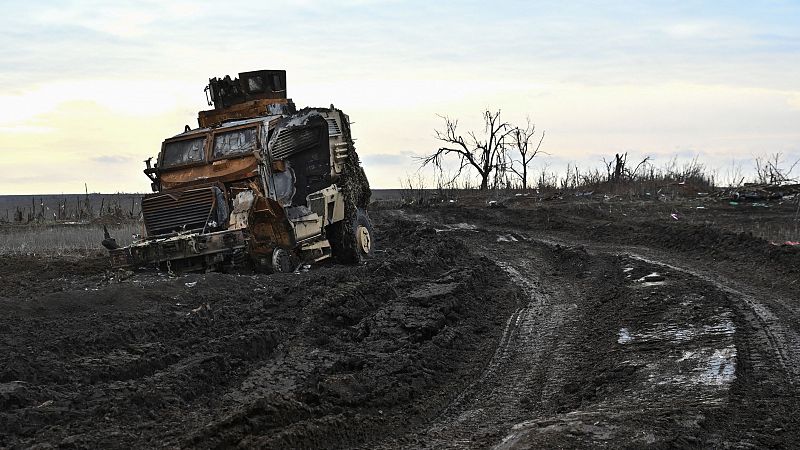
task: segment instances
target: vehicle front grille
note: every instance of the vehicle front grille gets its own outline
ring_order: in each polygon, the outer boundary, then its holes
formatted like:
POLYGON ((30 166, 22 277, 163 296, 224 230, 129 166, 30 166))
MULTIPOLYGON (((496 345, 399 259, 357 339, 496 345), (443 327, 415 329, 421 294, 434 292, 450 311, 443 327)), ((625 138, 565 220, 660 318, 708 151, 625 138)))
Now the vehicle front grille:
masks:
POLYGON ((311 127, 307 128, 292 128, 281 130, 272 148, 272 157, 275 159, 285 159, 295 154, 313 147, 320 142, 320 128, 316 127, 311 127))
POLYGON ((142 201, 142 212, 147 232, 149 236, 161 235, 184 230, 203 229, 215 208, 216 193, 219 189, 213 186, 173 192, 163 192, 146 195, 142 201))

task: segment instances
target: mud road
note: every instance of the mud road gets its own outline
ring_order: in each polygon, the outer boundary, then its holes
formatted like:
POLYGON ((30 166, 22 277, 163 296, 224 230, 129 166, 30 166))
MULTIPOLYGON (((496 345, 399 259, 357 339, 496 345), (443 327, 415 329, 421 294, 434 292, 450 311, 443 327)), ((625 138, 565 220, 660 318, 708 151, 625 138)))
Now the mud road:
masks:
POLYGON ((800 441, 798 384, 800 261, 798 249, 772 246, 760 239, 705 226, 665 225, 643 218, 620 220, 587 208, 500 209, 445 207, 439 209, 374 211, 380 252, 364 267, 324 265, 305 273, 274 276, 223 274, 188 275, 176 278, 147 273, 128 274, 108 272, 102 259, 4 258, 0 264, 0 447, 403 448, 706 447, 791 447, 800 441))
POLYGON ((617 224, 586 217, 547 216, 528 211, 462 211, 454 209, 415 217, 444 224, 441 231, 459 235, 473 250, 490 256, 522 289, 528 302, 510 316, 496 352, 481 376, 431 424, 412 435, 385 443, 385 447, 460 448, 466 447, 537 448, 601 446, 638 448, 645 447, 792 447, 797 440, 799 338, 796 299, 800 255, 795 249, 775 247, 755 238, 696 227, 677 227, 664 234, 630 233, 653 224, 617 224))

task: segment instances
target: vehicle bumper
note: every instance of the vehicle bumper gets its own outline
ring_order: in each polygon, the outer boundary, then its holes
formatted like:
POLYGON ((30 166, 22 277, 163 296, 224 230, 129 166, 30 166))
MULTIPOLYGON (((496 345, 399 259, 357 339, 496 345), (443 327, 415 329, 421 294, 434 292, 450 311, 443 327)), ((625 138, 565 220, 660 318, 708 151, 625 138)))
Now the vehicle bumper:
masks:
POLYGON ((231 254, 236 250, 246 248, 247 244, 246 236, 242 230, 233 230, 205 234, 194 233, 163 238, 151 239, 137 242, 129 246, 110 251, 111 262, 112 268, 137 268, 164 264, 183 263, 182 265, 201 266, 222 262, 225 256, 231 254))

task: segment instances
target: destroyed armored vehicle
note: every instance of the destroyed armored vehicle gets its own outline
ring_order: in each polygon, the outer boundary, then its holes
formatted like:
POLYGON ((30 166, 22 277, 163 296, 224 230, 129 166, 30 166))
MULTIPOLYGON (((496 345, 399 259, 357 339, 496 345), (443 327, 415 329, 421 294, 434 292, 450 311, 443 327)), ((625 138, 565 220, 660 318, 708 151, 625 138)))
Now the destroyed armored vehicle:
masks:
POLYGON ((337 108, 305 108, 297 112, 293 103, 286 95, 286 72, 281 70, 263 70, 241 73, 235 78, 210 79, 206 91, 208 104, 215 109, 199 112, 199 128, 192 129, 187 125, 184 132, 164 140, 156 164, 146 161, 145 173, 151 180, 153 193, 144 196, 141 203, 145 233, 124 249, 109 244, 112 267, 155 267, 168 271, 218 270, 230 267, 249 266, 274 272, 291 272, 301 264, 315 262, 332 256, 345 263, 359 263, 373 254, 373 230, 367 212, 370 189, 353 144, 348 116, 337 108))

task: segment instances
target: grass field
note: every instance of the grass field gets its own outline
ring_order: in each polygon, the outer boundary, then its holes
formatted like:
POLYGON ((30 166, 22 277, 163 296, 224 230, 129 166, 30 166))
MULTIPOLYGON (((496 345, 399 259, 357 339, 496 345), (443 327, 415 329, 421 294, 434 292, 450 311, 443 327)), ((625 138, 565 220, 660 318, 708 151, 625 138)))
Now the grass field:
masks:
MULTIPOLYGON (((44 225, 9 226, 0 227, 0 254, 35 254, 50 255, 83 254, 106 251, 100 243, 104 237, 102 224, 49 224, 44 225)), ((140 222, 129 222, 121 224, 107 225, 110 233, 120 245, 128 245, 132 240, 132 235, 142 233, 142 226, 140 222)))

